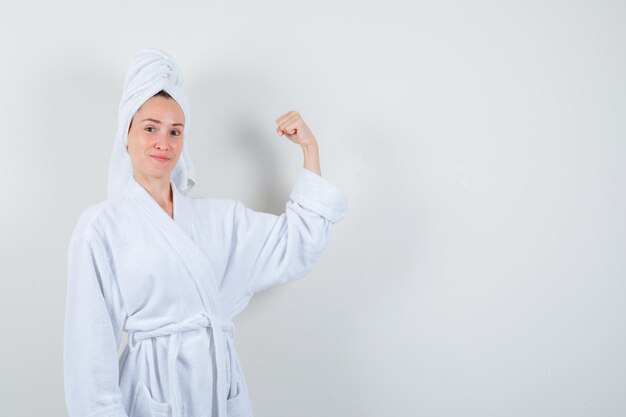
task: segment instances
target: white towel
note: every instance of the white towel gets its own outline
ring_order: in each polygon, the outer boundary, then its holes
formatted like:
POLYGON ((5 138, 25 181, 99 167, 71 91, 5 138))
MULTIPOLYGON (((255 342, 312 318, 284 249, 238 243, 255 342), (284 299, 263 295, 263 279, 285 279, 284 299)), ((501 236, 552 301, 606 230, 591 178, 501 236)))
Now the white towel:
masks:
POLYGON ((183 149, 176 165, 171 174, 171 179, 183 194, 187 194, 195 184, 195 175, 187 144, 190 137, 191 119, 189 103, 182 87, 183 81, 182 73, 176 62, 170 55, 163 51, 151 48, 144 48, 133 57, 125 79, 122 96, 119 105, 118 128, 113 148, 109 167, 108 188, 108 197, 111 198, 120 194, 125 184, 133 173, 130 157, 126 148, 130 122, 141 105, 161 90, 165 91, 171 95, 180 106, 183 111, 185 118, 183 149))

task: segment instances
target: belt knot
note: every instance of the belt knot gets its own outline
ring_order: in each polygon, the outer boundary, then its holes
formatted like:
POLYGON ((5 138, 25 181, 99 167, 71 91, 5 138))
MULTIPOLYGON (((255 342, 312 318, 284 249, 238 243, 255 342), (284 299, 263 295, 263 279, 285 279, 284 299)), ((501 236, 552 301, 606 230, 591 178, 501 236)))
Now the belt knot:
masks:
POLYGON ((128 341, 129 348, 134 349, 138 342, 149 338, 165 336, 208 327, 218 328, 227 334, 232 338, 235 332, 235 327, 231 320, 227 321, 211 317, 207 312, 203 311, 195 315, 187 318, 179 322, 170 323, 154 329, 148 330, 140 330, 130 331, 128 341))

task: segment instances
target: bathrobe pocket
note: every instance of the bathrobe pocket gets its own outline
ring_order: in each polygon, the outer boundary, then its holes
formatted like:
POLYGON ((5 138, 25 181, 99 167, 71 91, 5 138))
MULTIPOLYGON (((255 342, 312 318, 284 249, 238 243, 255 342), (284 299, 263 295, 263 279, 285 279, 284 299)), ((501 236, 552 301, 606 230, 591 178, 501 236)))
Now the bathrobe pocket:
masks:
POLYGON ((250 414, 247 413, 247 404, 246 399, 244 393, 240 391, 236 396, 231 398, 227 399, 227 417, 249 417, 250 414))
POLYGON ((244 379, 240 372, 235 372, 234 376, 236 380, 234 384, 236 387, 235 394, 227 399, 226 403, 227 413, 227 417, 248 417, 253 416, 246 384, 244 379))
POLYGON ((130 417, 172 417, 173 414, 172 409, 172 405, 168 403, 155 401, 152 396, 145 383, 139 380, 136 387, 135 398, 134 403, 130 417))

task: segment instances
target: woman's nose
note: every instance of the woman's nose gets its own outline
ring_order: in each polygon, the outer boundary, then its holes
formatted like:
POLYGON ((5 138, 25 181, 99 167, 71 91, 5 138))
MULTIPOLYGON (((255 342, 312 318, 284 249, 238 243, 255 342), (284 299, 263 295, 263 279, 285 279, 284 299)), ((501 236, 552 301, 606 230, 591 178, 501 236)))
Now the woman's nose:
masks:
POLYGON ((157 136, 155 145, 159 148, 162 149, 167 149, 168 145, 168 139, 166 134, 161 134, 157 136))

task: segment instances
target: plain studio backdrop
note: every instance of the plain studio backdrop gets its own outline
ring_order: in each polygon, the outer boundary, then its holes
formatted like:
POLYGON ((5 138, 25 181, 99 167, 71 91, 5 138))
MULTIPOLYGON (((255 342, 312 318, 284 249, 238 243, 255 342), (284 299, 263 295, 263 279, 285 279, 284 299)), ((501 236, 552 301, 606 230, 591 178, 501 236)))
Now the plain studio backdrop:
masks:
POLYGON ((335 227, 331 242, 313 272, 301 279, 258 295, 236 320, 236 341, 257 417, 381 416, 426 417, 626 416, 626 24, 626 5, 619 1, 450 1, 421 2, 313 1, 170 2, 3 2, 1 35, 2 211, 1 389, 0 416, 65 416, 62 355, 68 240, 82 210, 105 199, 107 173, 125 72, 133 55, 144 46, 164 49, 180 63, 191 104, 194 129, 189 144, 198 179, 190 195, 238 199, 255 210, 281 213, 303 159, 300 148, 275 132, 275 119, 290 110, 299 110, 320 143, 322 175, 348 193, 352 211, 335 227))

